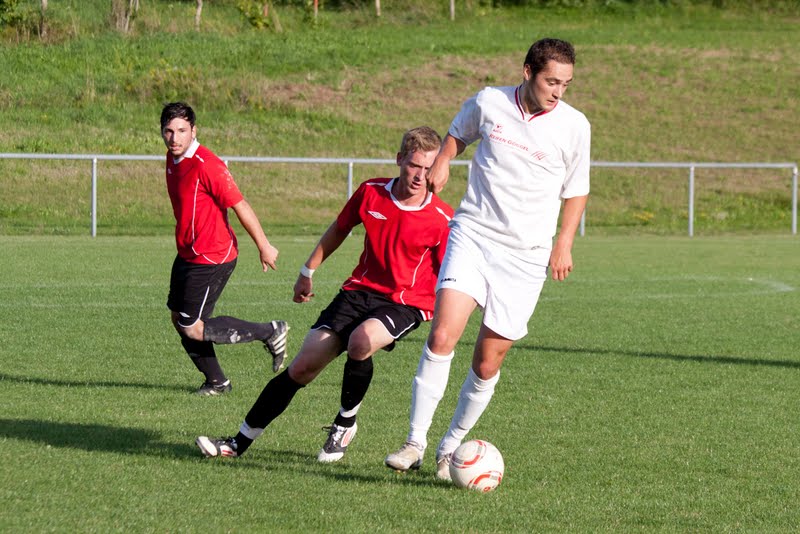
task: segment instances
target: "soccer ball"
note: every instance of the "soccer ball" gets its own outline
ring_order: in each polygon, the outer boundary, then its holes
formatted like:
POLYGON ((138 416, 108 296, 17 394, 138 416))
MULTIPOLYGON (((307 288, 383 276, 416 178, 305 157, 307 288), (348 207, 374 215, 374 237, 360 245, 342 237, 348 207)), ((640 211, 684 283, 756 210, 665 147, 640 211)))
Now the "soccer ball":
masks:
POLYGON ((488 492, 497 488, 503 478, 504 470, 504 460, 499 450, 489 442, 482 440, 472 440, 463 443, 453 452, 449 469, 452 481, 459 487, 466 488, 482 492, 488 492))

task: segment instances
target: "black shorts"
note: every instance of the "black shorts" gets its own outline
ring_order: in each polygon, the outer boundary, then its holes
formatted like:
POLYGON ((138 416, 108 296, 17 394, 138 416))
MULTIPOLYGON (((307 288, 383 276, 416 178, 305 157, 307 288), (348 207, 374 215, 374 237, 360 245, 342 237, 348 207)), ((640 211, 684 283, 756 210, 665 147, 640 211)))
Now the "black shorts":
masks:
POLYGON ((218 265, 194 264, 176 256, 171 272, 169 293, 167 303, 167 307, 172 311, 180 314, 179 326, 189 326, 196 323, 198 319, 207 320, 213 312, 215 305, 234 269, 236 264, 236 260, 218 265))
MULTIPOLYGON (((368 319, 376 319, 380 321, 395 340, 399 340, 410 332, 418 328, 422 320, 422 313, 417 308, 396 303, 381 295, 367 291, 355 290, 341 290, 324 311, 322 311, 317 321, 312 325, 311 330, 323 328, 333 331, 342 341, 342 351, 346 350, 347 341, 354 330, 368 319)), ((396 346, 393 342, 382 349, 386 351, 390 351, 396 346)))

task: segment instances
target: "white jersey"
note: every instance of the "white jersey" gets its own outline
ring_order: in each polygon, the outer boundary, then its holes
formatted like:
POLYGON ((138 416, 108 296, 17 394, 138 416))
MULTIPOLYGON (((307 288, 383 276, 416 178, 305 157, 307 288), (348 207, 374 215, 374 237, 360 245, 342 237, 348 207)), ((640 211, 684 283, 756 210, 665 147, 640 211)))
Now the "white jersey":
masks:
POLYGON ((562 199, 589 194, 590 146, 590 125, 584 114, 560 100, 553 110, 532 115, 524 113, 520 100, 519 87, 502 87, 487 87, 465 102, 450 126, 449 134, 468 145, 481 139, 472 161, 467 190, 452 221, 470 233, 478 234, 498 244, 521 252, 539 247, 551 248, 562 199))

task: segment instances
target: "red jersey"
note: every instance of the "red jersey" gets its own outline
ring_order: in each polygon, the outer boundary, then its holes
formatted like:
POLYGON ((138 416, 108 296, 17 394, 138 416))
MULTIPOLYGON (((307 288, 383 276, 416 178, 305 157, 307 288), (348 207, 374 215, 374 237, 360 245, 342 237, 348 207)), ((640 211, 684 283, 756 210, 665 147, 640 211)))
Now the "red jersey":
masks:
POLYGON ((233 261, 238 255, 237 240, 227 216, 227 209, 241 201, 243 197, 225 164, 207 148, 195 141, 178 162, 168 153, 166 160, 166 183, 176 221, 175 238, 179 256, 190 263, 217 264, 233 261))
POLYGON ((429 193, 422 206, 409 207, 401 205, 390 192, 395 179, 377 178, 363 182, 346 204, 336 220, 338 228, 348 232, 359 224, 363 224, 365 229, 364 248, 356 268, 342 286, 346 290, 365 290, 382 294, 394 302, 415 307, 422 311, 423 320, 430 320, 433 313, 438 272, 443 259, 449 231, 448 224, 453 215, 453 209, 436 195, 429 193))

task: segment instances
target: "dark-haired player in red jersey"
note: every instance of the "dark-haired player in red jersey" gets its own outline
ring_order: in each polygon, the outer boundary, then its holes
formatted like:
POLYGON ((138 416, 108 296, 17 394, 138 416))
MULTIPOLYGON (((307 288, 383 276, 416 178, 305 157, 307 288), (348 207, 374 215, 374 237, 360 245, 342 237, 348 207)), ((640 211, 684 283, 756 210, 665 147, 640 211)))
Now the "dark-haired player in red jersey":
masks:
POLYGON ((161 133, 168 150, 166 157, 166 184, 176 220, 175 237, 178 252, 172 267, 167 305, 171 312, 173 325, 181 337, 182 345, 197 368, 206 378, 197 393, 204 396, 219 395, 230 391, 232 387, 217 360, 213 344, 229 344, 261 340, 273 357, 273 371, 278 372, 285 358, 288 327, 284 321, 253 323, 227 316, 211 317, 216 303, 235 267, 238 254, 237 240, 227 216, 227 209, 232 209, 258 248, 263 271, 276 268, 278 250, 270 244, 251 205, 244 199, 226 165, 196 139, 195 112, 184 102, 166 104, 161 113, 161 133))
POLYGON ((205 456, 241 456, 267 425, 284 411, 298 390, 308 384, 344 350, 347 354, 341 392, 341 407, 329 430, 328 438, 318 456, 320 462, 332 462, 341 459, 357 430, 356 414, 369 386, 373 372, 372 355, 381 349, 391 351, 398 340, 431 318, 435 299, 434 291, 449 232, 448 224, 453 214, 452 208, 427 189, 426 175, 440 149, 441 139, 432 128, 420 127, 408 131, 404 136, 396 160, 400 170, 399 177, 374 179, 362 183, 324 234, 301 269, 294 290, 294 302, 308 302, 313 296, 311 275, 339 247, 355 226, 362 223, 365 229, 364 248, 356 267, 337 295, 310 329, 299 352, 287 370, 269 382, 247 415, 235 437, 216 439, 201 436, 195 441, 205 456))

